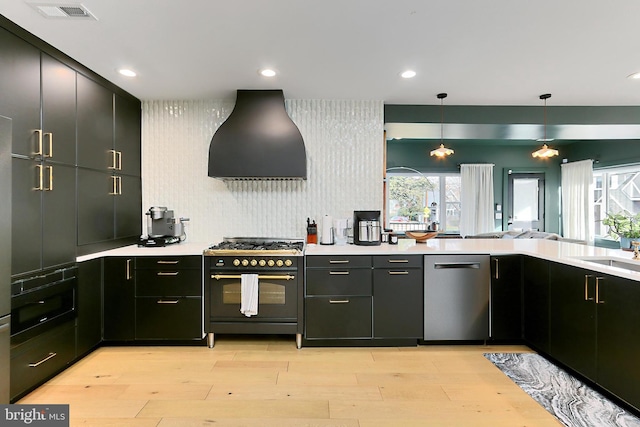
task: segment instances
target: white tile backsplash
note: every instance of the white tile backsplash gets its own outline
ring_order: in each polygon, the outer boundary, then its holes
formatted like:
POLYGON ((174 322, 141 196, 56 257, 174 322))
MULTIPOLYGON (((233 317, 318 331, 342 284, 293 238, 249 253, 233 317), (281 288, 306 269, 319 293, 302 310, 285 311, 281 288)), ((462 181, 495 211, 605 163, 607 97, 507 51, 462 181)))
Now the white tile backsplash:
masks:
POLYGON ((207 176, 209 146, 213 133, 224 121, 233 109, 234 100, 208 100, 203 101, 144 101, 142 144, 143 214, 152 206, 166 206, 175 211, 175 216, 191 218, 186 227, 188 241, 214 243, 226 236, 304 237, 307 216, 320 223, 323 215, 328 214, 336 218, 352 216, 354 210, 383 210, 383 120, 383 101, 299 100, 286 100, 285 105, 289 114, 300 130, 306 145, 308 176, 307 181, 221 181, 207 176))

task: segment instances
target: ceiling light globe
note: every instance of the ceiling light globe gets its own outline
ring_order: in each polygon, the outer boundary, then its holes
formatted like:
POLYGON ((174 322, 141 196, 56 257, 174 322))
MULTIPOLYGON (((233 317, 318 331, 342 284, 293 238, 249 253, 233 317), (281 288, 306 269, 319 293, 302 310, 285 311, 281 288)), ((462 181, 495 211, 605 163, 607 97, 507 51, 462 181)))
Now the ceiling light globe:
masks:
POLYGON ((415 71, 411 70, 407 70, 401 73, 401 77, 407 79, 415 77, 417 73, 415 71))
POLYGON ((273 77, 276 75, 276 71, 272 69, 262 69, 261 71, 260 69, 260 74, 265 77, 273 77))

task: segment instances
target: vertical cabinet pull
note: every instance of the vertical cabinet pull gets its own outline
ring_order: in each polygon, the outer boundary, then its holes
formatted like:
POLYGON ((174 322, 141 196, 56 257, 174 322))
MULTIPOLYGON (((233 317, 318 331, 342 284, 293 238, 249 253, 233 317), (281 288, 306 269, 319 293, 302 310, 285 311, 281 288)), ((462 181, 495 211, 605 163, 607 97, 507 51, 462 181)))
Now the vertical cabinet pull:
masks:
POLYGON ((36 129, 35 132, 37 136, 37 147, 35 153, 34 151, 34 155, 42 155, 43 153, 43 131, 40 129, 36 129))
POLYGON ((53 191, 53 166, 47 166, 44 168, 48 170, 48 186, 43 189, 45 191, 53 191))
POLYGON ((121 176, 117 176, 117 195, 121 195, 122 193, 122 178, 121 176))
POLYGON ((36 164, 37 176, 37 186, 33 189, 36 191, 43 191, 44 189, 44 183, 43 170, 44 166, 40 164, 38 164, 37 166, 36 164))
POLYGON ((598 304, 603 304, 606 302, 605 301, 600 299, 599 294, 600 281, 604 280, 604 278, 602 277, 596 277, 595 282, 595 303, 598 304))
POLYGON ((110 177, 112 181, 111 184, 111 191, 108 195, 121 195, 122 193, 122 177, 120 176, 113 175, 110 177))
POLYGON ((497 279, 499 279, 499 260, 498 258, 494 258, 495 264, 495 274, 494 278, 497 279))
POLYGON ((107 167, 109 168, 107 169, 116 170, 117 168, 117 151, 115 150, 109 150, 109 151, 111 154, 111 165, 107 167))
POLYGON ((132 276, 131 275, 131 263, 132 259, 127 259, 126 264, 126 280, 131 280, 132 276))
POLYGON ((42 155, 45 157, 53 158, 53 135, 50 131, 49 133, 43 133, 45 134, 43 135, 48 137, 48 151, 47 153, 43 152, 42 155))
POLYGON ((591 275, 585 275, 584 290, 584 297, 585 301, 591 301, 595 298, 591 297, 589 297, 588 291, 588 287, 589 279, 595 276, 591 275))
POLYGON ((122 152, 117 151, 117 170, 122 170, 122 152))

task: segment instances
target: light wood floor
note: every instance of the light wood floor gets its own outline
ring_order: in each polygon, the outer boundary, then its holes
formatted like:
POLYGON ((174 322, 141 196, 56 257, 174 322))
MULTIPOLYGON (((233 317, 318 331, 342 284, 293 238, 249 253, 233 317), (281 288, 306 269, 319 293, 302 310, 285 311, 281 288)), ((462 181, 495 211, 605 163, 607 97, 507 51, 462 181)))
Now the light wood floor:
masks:
POLYGON ((530 352, 525 346, 432 346, 376 348, 295 348, 294 337, 266 336, 217 336, 216 348, 198 347, 105 347, 97 350, 18 402, 34 404, 70 403, 71 425, 122 426, 248 426, 252 427, 333 426, 361 427, 402 426, 474 427, 557 426, 562 425, 483 356, 483 352, 530 352))

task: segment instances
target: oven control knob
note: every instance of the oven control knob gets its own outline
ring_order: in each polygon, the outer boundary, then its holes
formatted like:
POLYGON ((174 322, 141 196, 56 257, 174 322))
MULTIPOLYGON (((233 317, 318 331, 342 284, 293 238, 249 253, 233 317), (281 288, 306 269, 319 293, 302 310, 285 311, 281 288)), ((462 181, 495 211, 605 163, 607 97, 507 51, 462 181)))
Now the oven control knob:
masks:
POLYGON ((276 262, 276 264, 278 267, 282 267, 284 264, 285 263, 281 260, 279 258, 276 262))
POLYGON ((266 265, 266 261, 264 259, 260 259, 258 263, 259 263, 259 266, 264 267, 266 265))
POLYGON ((250 261, 250 265, 252 266, 256 266, 257 264, 257 260, 253 259, 250 261))
POLYGON ((240 264, 240 260, 238 259, 234 259, 233 261, 233 265, 235 266, 239 266, 240 264))
POLYGON ((247 259, 243 259, 241 263, 243 267, 244 266, 246 266, 250 263, 249 262, 247 259))
POLYGON ((284 262, 285 266, 287 266, 288 267, 292 265, 292 261, 290 259, 286 259, 284 262))
POLYGON ((269 267, 273 267, 275 263, 274 260, 270 259, 267 263, 269 267))

